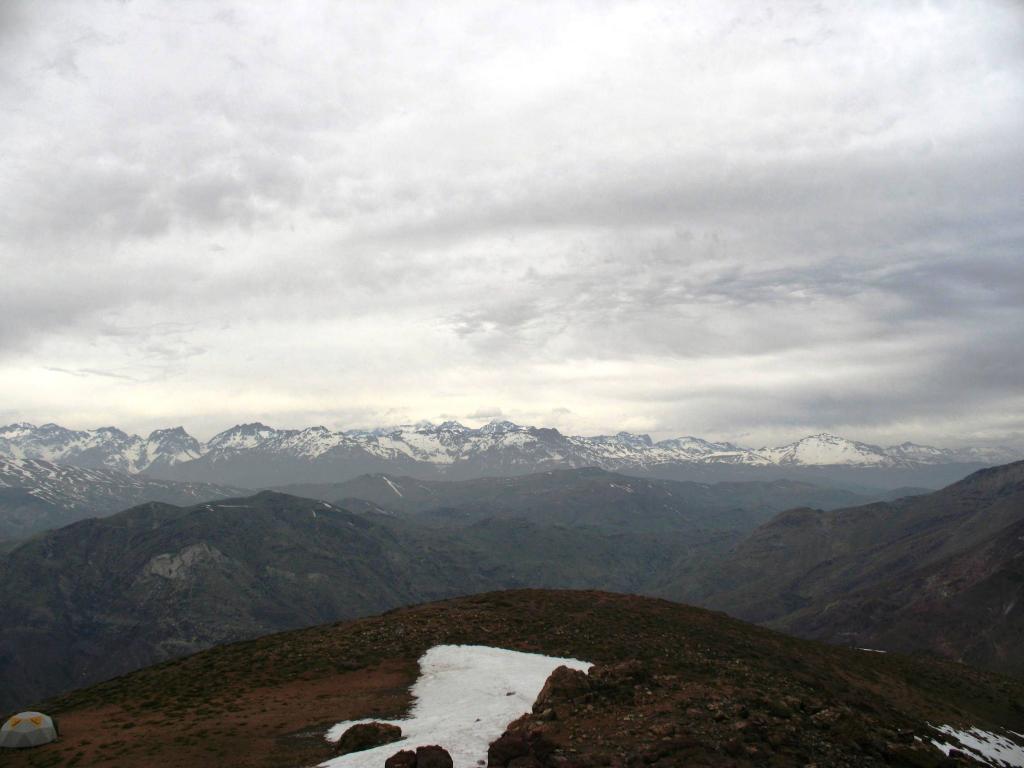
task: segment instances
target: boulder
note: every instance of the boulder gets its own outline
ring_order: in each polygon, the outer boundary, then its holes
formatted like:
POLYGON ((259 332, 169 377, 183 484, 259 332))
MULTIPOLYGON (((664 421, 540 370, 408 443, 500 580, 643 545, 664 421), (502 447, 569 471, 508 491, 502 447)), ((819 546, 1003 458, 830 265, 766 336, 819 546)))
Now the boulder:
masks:
POLYGON ((550 708, 553 704, 573 700, 581 697, 590 691, 592 687, 590 679, 586 672, 570 668, 564 665, 558 667, 550 674, 533 705, 533 712, 540 712, 550 708))
POLYGON ((507 768, 544 768, 544 765, 535 757, 531 755, 517 757, 507 764, 507 768))
POLYGON ((400 740, 402 736, 401 728, 392 724, 377 722, 370 722, 353 725, 343 733, 336 746, 336 755, 343 755, 373 748, 400 740))
POLYGON ((529 730, 508 730, 489 745, 487 765, 493 768, 527 768, 535 762, 543 764, 554 751, 555 745, 549 740, 544 732, 538 729, 529 730))
POLYGON ((506 731, 496 740, 489 745, 488 752, 488 766, 506 766, 514 759, 529 755, 530 749, 526 734, 506 731))
POLYGON ((590 677, 593 684, 613 688, 621 686, 630 686, 646 682, 650 676, 648 671, 642 663, 636 660, 629 660, 617 664, 601 666, 596 665, 590 669, 590 677))
POLYGON ((417 768, 417 757, 416 752, 409 750, 401 750, 387 759, 384 764, 385 768, 417 768))
POLYGON ((453 768, 453 760, 449 753, 442 747, 435 745, 419 746, 416 751, 416 768, 453 768))

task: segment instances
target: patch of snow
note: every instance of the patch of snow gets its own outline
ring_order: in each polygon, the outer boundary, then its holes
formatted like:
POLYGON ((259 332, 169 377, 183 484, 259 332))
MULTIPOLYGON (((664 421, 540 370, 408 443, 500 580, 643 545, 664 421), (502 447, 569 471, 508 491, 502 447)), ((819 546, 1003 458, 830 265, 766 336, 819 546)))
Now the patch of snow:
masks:
POLYGON ((404 495, 392 481, 386 476, 382 475, 382 478, 391 488, 399 497, 404 497, 404 495))
POLYGON ((931 743, 947 755, 954 749, 962 751, 980 763, 998 768, 1024 768, 1024 746, 998 734, 973 727, 966 731, 957 729, 949 725, 942 725, 934 728, 945 736, 954 739, 955 744, 944 740, 932 739, 931 743))
MULTIPOLYGON (((331 759, 322 764, 327 768, 380 768, 386 759, 399 750, 434 744, 444 747, 452 756, 455 768, 476 768, 478 761, 486 762, 488 745, 501 735, 509 723, 530 710, 545 681, 554 669, 563 665, 585 671, 592 665, 582 661, 482 646, 442 645, 431 648, 419 660, 421 675, 411 690, 415 700, 408 719, 387 721, 402 728, 404 738, 397 742, 331 759)), ((372 718, 338 723, 328 730, 326 739, 336 742, 348 728, 358 723, 375 722, 372 718)))
POLYGON ((888 653, 884 650, 875 649, 869 648, 857 648, 857 650, 866 651, 864 652, 881 653, 881 654, 888 653))

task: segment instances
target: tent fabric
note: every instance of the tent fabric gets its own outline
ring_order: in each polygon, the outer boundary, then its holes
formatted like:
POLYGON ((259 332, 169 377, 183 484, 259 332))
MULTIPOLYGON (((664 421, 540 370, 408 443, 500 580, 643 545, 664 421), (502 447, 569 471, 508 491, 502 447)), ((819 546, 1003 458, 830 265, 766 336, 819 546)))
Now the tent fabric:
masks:
POLYGON ((0 728, 0 747, 9 748, 24 748, 33 747, 52 742, 57 740, 57 729, 51 717, 39 712, 30 711, 19 713, 9 718, 0 728))

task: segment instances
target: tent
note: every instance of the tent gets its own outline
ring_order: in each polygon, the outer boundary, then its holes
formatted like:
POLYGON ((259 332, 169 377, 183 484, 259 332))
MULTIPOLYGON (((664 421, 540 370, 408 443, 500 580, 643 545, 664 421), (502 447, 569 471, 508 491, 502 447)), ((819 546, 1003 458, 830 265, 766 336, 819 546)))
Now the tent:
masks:
POLYGON ((9 748, 20 748, 33 747, 56 741, 58 736, 56 725, 51 717, 38 712, 30 711, 17 714, 8 719, 0 728, 0 747, 9 748))

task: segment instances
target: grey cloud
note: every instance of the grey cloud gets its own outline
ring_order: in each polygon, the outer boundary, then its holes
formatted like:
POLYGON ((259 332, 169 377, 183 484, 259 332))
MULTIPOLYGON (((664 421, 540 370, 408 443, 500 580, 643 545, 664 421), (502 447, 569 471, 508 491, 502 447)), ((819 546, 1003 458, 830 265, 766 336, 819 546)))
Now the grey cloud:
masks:
MULTIPOLYGON (((91 405, 101 371, 135 378, 140 403, 166 400, 165 382, 195 382, 214 393, 252 392, 251 409, 326 422, 495 411, 613 429, 626 417, 688 433, 702 424, 722 434, 836 424, 857 430, 920 429, 1020 433, 1005 412, 1021 394, 1020 341, 1024 334, 1024 143, 1024 10, 995 0, 918 9, 881 3, 778 7, 740 2, 696 10, 658 3, 483 4, 411 14, 406 4, 313 4, 305 10, 223 2, 201 10, 150 3, 65 3, 54 13, 24 2, 0 5, 0 111, 8 163, 0 174, 1 365, 69 371, 63 400, 91 405), (259 370, 263 354, 288 362, 259 370)), ((34 395, 29 379, 7 398, 34 395)))
POLYGON ((503 418, 505 415, 502 409, 497 407, 484 407, 486 408, 481 408, 465 416, 466 419, 496 419, 503 418))
POLYGON ((93 369, 70 369, 48 366, 44 366, 46 370, 66 374, 77 377, 96 376, 133 381, 138 381, 135 377, 129 376, 112 371, 108 371, 93 369))

